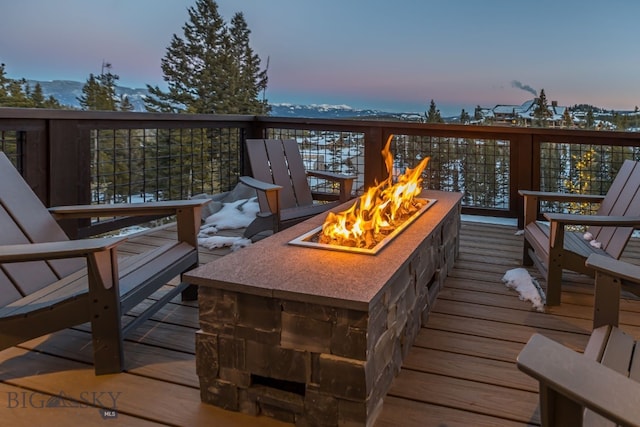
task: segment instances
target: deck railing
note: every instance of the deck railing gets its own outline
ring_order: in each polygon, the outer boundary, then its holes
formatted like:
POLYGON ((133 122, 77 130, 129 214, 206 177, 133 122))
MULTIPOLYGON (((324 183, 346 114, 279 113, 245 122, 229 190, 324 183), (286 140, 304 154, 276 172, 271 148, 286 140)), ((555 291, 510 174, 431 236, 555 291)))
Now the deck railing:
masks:
POLYGON ((358 174, 356 187, 359 191, 385 178, 386 168, 380 153, 389 136, 393 135, 394 168, 412 167, 422 158, 429 155, 430 161, 425 174, 425 186, 434 189, 463 192, 463 213, 522 218, 522 202, 517 193, 517 189, 535 189, 604 194, 623 159, 640 159, 640 133, 562 129, 434 124, 394 121, 309 119, 245 116, 72 111, 28 109, 0 109, 0 149, 8 154, 44 203, 49 206, 83 203, 99 203, 186 198, 199 193, 215 193, 231 189, 242 175, 251 173, 242 148, 245 139, 267 137, 297 139, 308 167, 358 174))

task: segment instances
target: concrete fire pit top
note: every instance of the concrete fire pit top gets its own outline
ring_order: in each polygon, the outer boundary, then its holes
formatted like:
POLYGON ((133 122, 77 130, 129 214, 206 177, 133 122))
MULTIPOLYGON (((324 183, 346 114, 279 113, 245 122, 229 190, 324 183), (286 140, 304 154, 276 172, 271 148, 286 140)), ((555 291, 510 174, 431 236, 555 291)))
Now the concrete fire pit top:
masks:
MULTIPOLYGON (((184 279, 193 284, 263 296, 366 311, 380 298, 385 284, 389 283, 415 250, 433 231, 453 209, 457 209, 461 197, 460 193, 429 191, 423 191, 420 197, 438 200, 427 211, 375 256, 294 246, 287 242, 323 224, 326 214, 322 214, 275 234, 252 245, 201 266, 184 275, 184 279)), ((340 211, 351 205, 352 200, 334 210, 340 211)))

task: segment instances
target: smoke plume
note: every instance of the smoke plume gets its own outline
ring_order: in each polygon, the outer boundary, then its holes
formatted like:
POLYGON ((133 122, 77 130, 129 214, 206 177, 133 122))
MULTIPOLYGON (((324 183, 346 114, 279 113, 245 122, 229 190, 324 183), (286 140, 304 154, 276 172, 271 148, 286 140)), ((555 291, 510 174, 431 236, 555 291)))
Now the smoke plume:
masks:
POLYGON ((517 88, 524 90, 531 93, 535 96, 537 96, 537 91, 531 87, 532 86, 522 84, 520 81, 514 80, 511 82, 511 86, 517 88))

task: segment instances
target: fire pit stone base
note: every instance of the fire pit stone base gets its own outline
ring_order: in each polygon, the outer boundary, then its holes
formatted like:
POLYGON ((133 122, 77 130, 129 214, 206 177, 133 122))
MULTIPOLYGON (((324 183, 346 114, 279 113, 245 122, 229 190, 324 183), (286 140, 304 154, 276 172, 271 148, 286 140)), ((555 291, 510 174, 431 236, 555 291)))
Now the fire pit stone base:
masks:
MULTIPOLYGON (((427 316, 441 286, 457 255, 460 220, 459 196, 444 210, 440 219, 433 224, 399 267, 380 286, 379 292, 366 304, 264 289, 248 289, 241 282, 235 286, 219 277, 213 281, 196 280, 203 275, 194 269, 195 283, 199 284, 200 331, 196 334, 196 367, 200 382, 202 401, 224 408, 251 414, 262 414, 302 426, 372 425, 382 407, 383 399, 427 316)), ((372 258, 365 255, 344 254, 331 256, 349 257, 356 266, 359 257, 372 258)), ((318 249, 296 248, 316 255, 318 249)), ((411 232, 419 233, 423 231, 415 228, 411 232)), ((243 250, 256 249, 257 244, 243 250)), ((371 282, 376 282, 376 277, 370 277, 371 282)), ((215 268, 204 274, 211 275, 215 268)))

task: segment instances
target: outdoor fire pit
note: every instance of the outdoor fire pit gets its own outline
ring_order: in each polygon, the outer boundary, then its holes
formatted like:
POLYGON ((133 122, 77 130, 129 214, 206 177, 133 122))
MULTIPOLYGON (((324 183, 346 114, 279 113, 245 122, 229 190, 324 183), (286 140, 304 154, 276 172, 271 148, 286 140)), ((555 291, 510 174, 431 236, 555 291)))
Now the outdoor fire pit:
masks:
POLYGON ((410 225, 417 218, 436 202, 435 198, 428 200, 423 200, 423 206, 399 226, 397 227, 383 239, 374 246, 370 248, 366 248, 329 244, 318 241, 322 230, 322 226, 317 227, 310 231, 290 241, 289 244, 306 247, 322 249, 374 255, 380 251, 400 233, 410 225))
POLYGON ((320 250, 291 243, 321 226, 326 216, 320 215, 185 274, 185 280, 199 285, 200 328, 196 337, 196 361, 203 402, 245 413, 266 415, 301 425, 372 425, 382 407, 383 399, 429 312, 440 288, 457 255, 461 197, 459 193, 424 191, 419 197, 435 201, 374 255, 336 250, 320 250))

